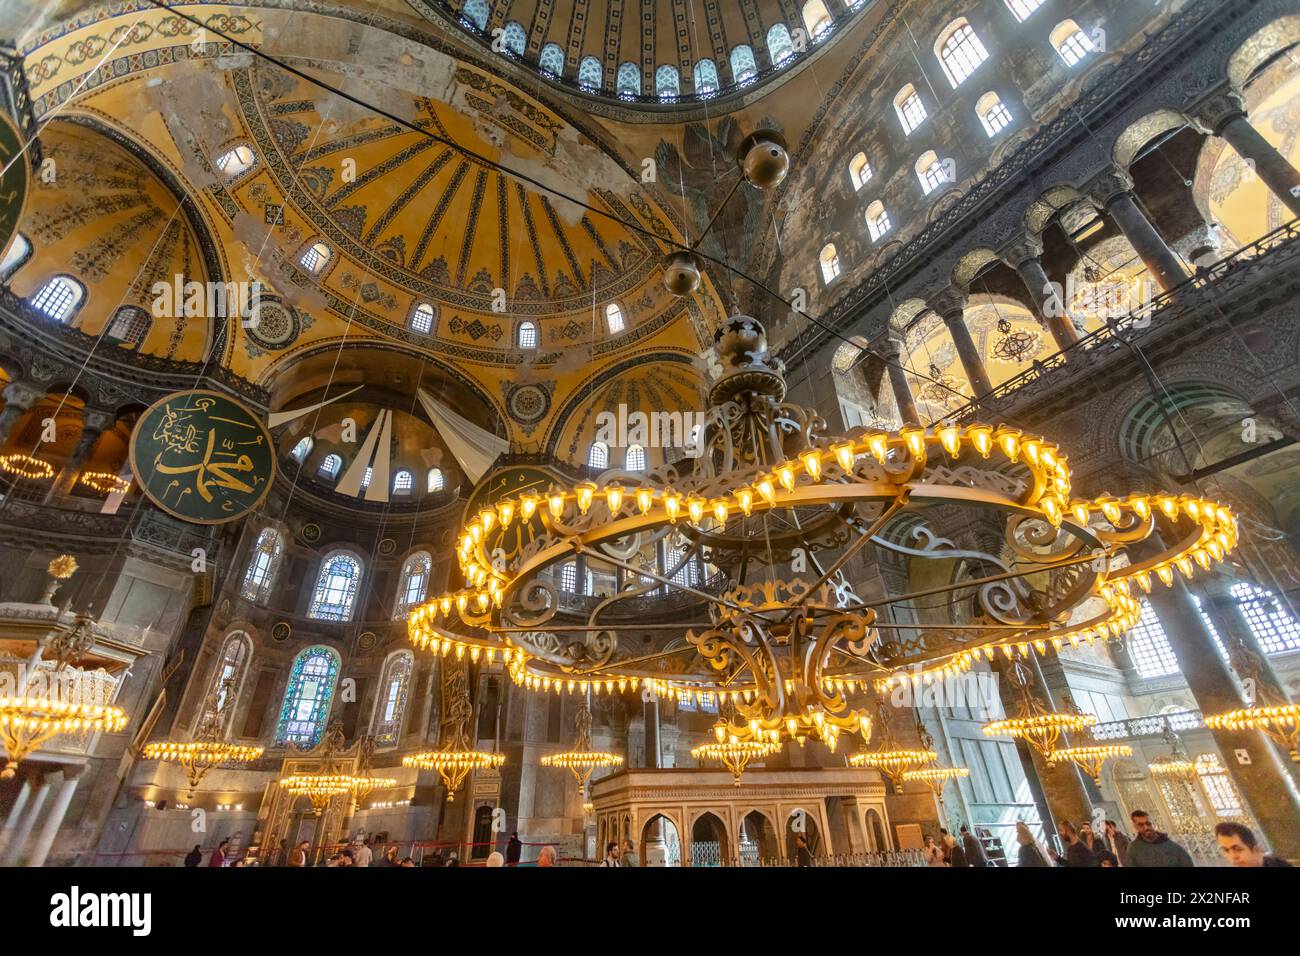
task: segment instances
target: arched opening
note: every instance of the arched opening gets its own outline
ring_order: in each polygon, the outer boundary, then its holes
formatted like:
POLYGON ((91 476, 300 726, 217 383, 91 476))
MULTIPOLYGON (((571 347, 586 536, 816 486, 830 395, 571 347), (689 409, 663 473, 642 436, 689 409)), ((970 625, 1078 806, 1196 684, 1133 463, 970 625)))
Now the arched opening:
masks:
POLYGON ((712 812, 706 812, 697 818, 692 825, 691 850, 691 867, 718 867, 730 860, 726 828, 721 819, 712 812))
POLYGON ((813 857, 824 855, 820 830, 815 812, 804 808, 796 808, 787 816, 785 828, 786 858, 791 861, 796 861, 798 857, 798 845, 800 835, 806 839, 808 849, 813 857))
POLYGON ((882 819, 876 809, 872 808, 867 811, 866 818, 867 828, 871 844, 871 849, 877 852, 888 851, 891 847, 887 837, 882 819))
POLYGON ((640 858, 644 866, 659 866, 678 867, 682 865, 681 842, 677 827, 671 818, 662 814, 656 814, 649 819, 642 828, 640 839, 640 858))
POLYGON ((770 818, 760 810, 752 810, 742 819, 738 845, 738 858, 741 866, 757 866, 769 861, 775 861, 779 855, 779 842, 776 830, 770 818))

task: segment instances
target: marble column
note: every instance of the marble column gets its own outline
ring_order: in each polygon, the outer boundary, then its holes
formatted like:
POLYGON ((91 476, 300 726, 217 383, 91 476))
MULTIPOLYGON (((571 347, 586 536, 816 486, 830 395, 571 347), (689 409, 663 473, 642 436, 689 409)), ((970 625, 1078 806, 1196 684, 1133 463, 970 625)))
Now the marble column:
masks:
POLYGON ((1090 181, 1086 188, 1089 197, 1115 221, 1162 290, 1167 291, 1183 282, 1187 277, 1187 272, 1180 259, 1137 205, 1133 191, 1134 182, 1127 172, 1116 167, 1112 167, 1090 181))
POLYGON ((992 386, 981 357, 964 319, 964 313, 967 297, 962 291, 950 286, 938 293, 928 304, 942 318, 950 333, 971 387, 973 395, 977 398, 992 391, 992 386))
POLYGON ((44 391, 22 382, 10 382, 3 392, 5 405, 0 414, 0 447, 6 443, 19 419, 44 395, 44 391))
POLYGON ((75 447, 52 485, 46 498, 47 502, 57 497, 66 497, 73 493, 85 462, 97 440, 115 421, 115 414, 86 407, 83 413, 83 425, 81 434, 75 447))
POLYGON ((1210 134, 1225 140, 1239 156, 1253 166, 1254 171, 1274 195, 1288 207, 1292 216, 1300 216, 1300 172, 1249 122, 1243 96, 1235 90, 1225 88, 1217 91, 1196 105, 1192 112, 1194 117, 1203 124, 1210 134))
MULTIPOLYGON (((1223 757, 1223 763, 1250 807, 1274 853, 1287 858, 1300 858, 1300 806, 1276 747, 1258 731, 1212 730, 1212 734, 1223 757)), ((1148 598, 1163 628, 1184 677, 1201 711, 1208 716, 1245 707, 1236 681, 1219 652, 1187 586, 1176 575, 1172 587, 1154 586, 1148 598)))
POLYGON ((887 336, 883 343, 882 350, 888 377, 902 424, 906 426, 920 426, 920 420, 915 400, 902 363, 901 341, 891 336, 887 336))
POLYGON ((1043 249, 1041 237, 1034 235, 1027 235, 1021 239, 1004 248, 1000 253, 1003 259, 1017 271, 1026 287, 1033 302, 1035 314, 1045 323, 1059 350, 1063 352, 1079 340, 1079 333, 1060 296, 1044 270, 1041 260, 1043 249))
POLYGON ((23 812, 32 794, 31 783, 29 779, 24 778, 20 787, 19 791, 0 831, 0 859, 2 859, 5 851, 17 828, 23 812))
POLYGON ((43 777, 23 816, 17 825, 0 861, 0 867, 14 866, 22 854, 37 820, 52 789, 56 773, 50 773, 43 777))
MULTIPOLYGON (((647 769, 659 769, 662 763, 662 746, 660 732, 660 708, 658 696, 652 693, 647 693, 643 704, 645 745, 644 746, 644 764, 647 769)), ((665 866, 667 859, 667 847, 664 837, 663 818, 659 816, 648 830, 642 850, 642 866, 665 866)))
POLYGON ((27 867, 40 867, 44 866, 67 812, 84 769, 82 766, 65 766, 62 772, 62 778, 53 803, 26 863, 27 867))

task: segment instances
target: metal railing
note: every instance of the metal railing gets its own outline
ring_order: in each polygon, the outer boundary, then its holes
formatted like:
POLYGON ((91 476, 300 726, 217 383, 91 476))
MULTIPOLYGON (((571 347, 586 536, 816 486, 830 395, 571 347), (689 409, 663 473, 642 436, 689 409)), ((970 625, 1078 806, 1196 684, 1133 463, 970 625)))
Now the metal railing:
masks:
POLYGON ((1093 738, 1099 740, 1114 740, 1145 737, 1161 737, 1168 731, 1180 732, 1205 726, 1200 710, 1189 710, 1169 714, 1164 714, 1099 723, 1092 727, 1093 738))

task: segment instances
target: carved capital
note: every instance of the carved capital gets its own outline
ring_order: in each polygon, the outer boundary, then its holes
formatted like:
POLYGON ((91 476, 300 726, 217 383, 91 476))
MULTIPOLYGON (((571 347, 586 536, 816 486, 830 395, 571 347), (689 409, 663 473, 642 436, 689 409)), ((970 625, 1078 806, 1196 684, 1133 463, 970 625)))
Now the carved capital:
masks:
POLYGON ((88 407, 83 410, 83 435, 90 433, 96 435, 101 434, 115 423, 116 415, 112 412, 88 407))
POLYGON ((955 320, 961 321, 968 298, 964 291, 952 286, 948 286, 929 298, 928 305, 947 322, 955 320))
POLYGON ((1247 112, 1244 99, 1238 91, 1230 87, 1223 87, 1196 103, 1188 112, 1210 134, 1219 135, 1226 126, 1235 119, 1245 117, 1247 112))
POLYGON ((1040 258, 1044 250, 1042 238, 1039 234, 1027 233, 1013 239, 998 250, 999 256, 1008 264, 1014 268, 1019 269, 1022 264, 1028 260, 1040 258))
POLYGON ((891 334, 881 340, 879 348, 881 354, 886 360, 897 361, 901 357, 902 351, 902 342, 891 334))
POLYGON ((1120 196, 1132 192, 1135 183, 1128 172, 1116 166, 1110 166, 1090 180, 1084 187, 1083 191, 1091 201, 1103 209, 1120 196))
POLYGON ((7 407, 13 407, 24 411, 28 409, 45 394, 44 390, 21 381, 13 381, 3 390, 3 396, 7 407))

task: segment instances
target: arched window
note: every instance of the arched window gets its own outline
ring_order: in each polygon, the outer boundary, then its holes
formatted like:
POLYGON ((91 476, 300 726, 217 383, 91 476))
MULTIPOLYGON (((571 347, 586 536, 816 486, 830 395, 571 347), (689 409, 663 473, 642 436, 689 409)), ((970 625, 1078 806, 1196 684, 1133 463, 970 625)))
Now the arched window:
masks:
POLYGON ((923 192, 928 195, 950 179, 945 164, 941 162, 933 150, 928 150, 918 158, 914 168, 923 188, 923 192))
POLYGON ((1195 761, 1198 777, 1216 815, 1222 819, 1243 821, 1245 814, 1240 794, 1231 777, 1223 767, 1217 754, 1213 753, 1204 753, 1197 756, 1195 761))
POLYGON ((121 306, 114 312, 108 330, 108 337, 133 348, 138 348, 148 334, 152 321, 148 312, 136 306, 121 306))
POLYGON ((655 77, 656 87, 656 94, 660 101, 670 102, 676 100, 680 94, 680 77, 676 68, 670 65, 661 65, 656 71, 655 77))
POLYGON ((294 660, 277 727, 276 741, 280 744, 294 744, 307 750, 319 744, 325 729, 339 670, 339 658, 336 652, 325 646, 313 646, 302 651, 294 660))
POLYGON ((517 330, 517 346, 522 349, 535 349, 538 345, 538 332, 536 324, 527 320, 520 323, 517 330))
POLYGON ((694 92, 700 96, 709 96, 717 93, 720 85, 717 67, 713 60, 707 58, 699 60, 695 65, 693 73, 694 85, 694 92))
POLYGON ((402 721, 409 694, 409 688, 414 659, 412 652, 404 650, 390 655, 384 667, 372 722, 372 734, 377 744, 390 746, 396 744, 400 736, 402 721))
POLYGON ((256 154, 250 146, 243 144, 239 144, 219 155, 215 161, 217 169, 229 178, 235 178, 256 164, 256 154))
POLYGON ((783 23, 777 23, 770 28, 767 35, 767 44, 770 61, 773 66, 779 66, 796 55, 788 27, 783 23))
POLYGON ((830 32, 834 25, 834 21, 823 0, 809 0, 802 7, 802 18, 809 34, 813 40, 817 40, 830 32))
POLYGON ((608 447, 604 442, 596 441, 590 445, 587 462, 588 466, 599 469, 606 469, 608 466, 609 456, 608 447))
POLYGON ((993 136, 1011 124, 1012 118, 1011 114, 996 92, 990 91, 980 97, 976 105, 976 111, 989 137, 993 136))
POLYGON ((510 21, 505 25, 502 36, 502 46, 504 51, 515 56, 522 56, 526 45, 527 35, 523 26, 515 21, 510 21))
POLYGON ((1257 640, 1266 654, 1275 654, 1300 650, 1300 626, 1286 604, 1278 599, 1275 593, 1245 581, 1233 584, 1231 591, 1257 640))
POLYGON ((987 51, 969 23, 965 18, 959 18, 948 25, 938 38, 934 49, 952 86, 956 88, 976 70, 988 57, 987 51))
POLYGON ((481 31, 485 30, 490 14, 488 0, 466 0, 461 9, 460 14, 465 21, 481 31))
POLYGON ((851 161, 849 165, 850 176, 855 190, 860 190, 874 175, 865 152, 859 152, 851 161))
POLYGON ((1094 44, 1072 19, 1067 19, 1056 26, 1051 32, 1050 41, 1067 65, 1074 66, 1094 50, 1094 44))
POLYGON ((445 482, 443 473, 440 468, 430 468, 427 474, 427 478, 426 489, 427 493, 435 493, 443 490, 445 482))
POLYGON ((638 444, 633 444, 627 448, 625 460, 625 466, 626 470, 639 472, 645 470, 647 466, 647 458, 645 448, 638 444))
POLYGON ((13 240, 0 264, 0 281, 6 281, 25 263, 30 259, 32 252, 32 246, 27 237, 19 233, 14 236, 13 240))
POLYGON ((303 463, 310 453, 314 444, 314 439, 310 436, 303 436, 294 446, 290 453, 291 457, 300 464, 303 463))
POLYGON ((610 334, 619 334, 625 329, 624 317, 620 306, 616 303, 611 302, 607 305, 605 310, 607 322, 607 326, 610 334))
POLYGON ((322 272, 332 256, 332 252, 329 246, 322 241, 317 241, 306 248, 301 255, 299 261, 301 266, 309 272, 318 275, 322 272))
POLYGON ((565 57, 562 49, 558 44, 548 43, 542 48, 539 59, 539 66, 542 71, 557 77, 563 75, 565 62, 565 57))
POLYGON ((66 324, 73 318, 86 297, 84 287, 72 277, 64 275, 57 275, 46 281, 37 291, 30 301, 34 308, 52 320, 66 324))
POLYGON ((736 85, 744 85, 754 80, 757 75, 757 66, 754 54, 750 46, 746 45, 738 45, 730 52, 730 63, 733 80, 736 85))
POLYGON ((892 223, 886 209, 880 200, 875 200, 868 206, 865 216, 870 236, 873 241, 877 241, 892 229, 892 223))
POLYGON ((332 480, 337 476, 342 465, 342 459, 338 454, 330 453, 322 460, 318 469, 318 475, 323 478, 332 480))
POLYGON ((368 466, 365 470, 360 485, 360 490, 364 491, 368 488, 373 477, 373 467, 368 466))
POLYGON ((701 569, 698 556, 692 556, 690 560, 686 560, 687 548, 675 543, 666 543, 664 551, 664 563, 660 573, 664 575, 671 575, 671 580, 678 584, 690 587, 698 585, 702 579, 701 569))
POLYGON ((912 84, 907 84, 898 93, 894 99, 894 104, 896 111, 904 130, 905 134, 909 134, 921 125, 928 116, 924 104, 915 88, 912 84))
POLYGON ((822 249, 819 255, 819 260, 823 282, 828 284, 840 275, 840 265, 836 249, 833 244, 828 243, 822 249))
POLYGON ((403 469, 396 472, 393 479, 393 490, 394 494, 409 495, 413 489, 413 474, 408 470, 403 469))
MULTIPOLYGON (((216 712, 220 717, 219 732, 224 736, 228 729, 250 658, 250 639, 244 631, 236 631, 229 634, 223 645, 213 676, 210 693, 214 696, 216 712)), ((200 713, 196 731, 207 714, 200 713)))
POLYGON ((577 562, 571 561, 562 566, 560 586, 562 590, 568 593, 590 595, 594 590, 592 572, 584 567, 580 586, 577 562))
POLYGON ((241 594, 246 600, 264 603, 268 597, 281 561, 283 550, 283 539, 276 529, 268 527, 262 530, 256 540, 241 586, 241 594))
POLYGON ((409 316, 408 325, 411 330, 420 334, 429 334, 432 329, 436 313, 433 305, 421 301, 414 309, 409 316))
POLYGON ((587 56, 582 59, 579 65, 578 80, 580 85, 584 90, 593 91, 599 90, 603 83, 603 69, 600 61, 595 56, 587 56))
POLYGON ((1179 666, 1162 625, 1148 602, 1142 601, 1139 621, 1129 632, 1127 637, 1128 653, 1139 676, 1145 678, 1159 677, 1179 672, 1179 666))
POLYGON ((411 609, 422 603, 425 599, 430 578, 432 562, 429 552, 421 551, 409 556, 402 567, 395 603, 394 619, 405 618, 411 609))
POLYGON ((322 562, 308 616, 314 619, 345 622, 351 619, 362 575, 362 567, 360 559, 352 553, 344 551, 336 551, 326 555, 322 562))
POLYGON ((1006 4, 1017 21, 1023 22, 1043 4, 1046 0, 1006 0, 1006 4))
POLYGON ((622 98, 635 98, 641 94, 641 70, 637 64, 630 62, 625 62, 618 68, 616 80, 617 95, 622 98))

